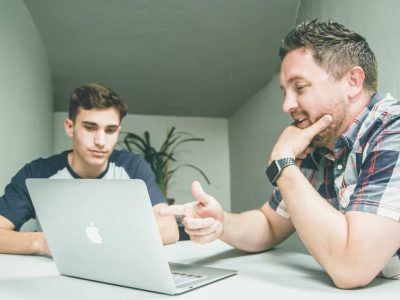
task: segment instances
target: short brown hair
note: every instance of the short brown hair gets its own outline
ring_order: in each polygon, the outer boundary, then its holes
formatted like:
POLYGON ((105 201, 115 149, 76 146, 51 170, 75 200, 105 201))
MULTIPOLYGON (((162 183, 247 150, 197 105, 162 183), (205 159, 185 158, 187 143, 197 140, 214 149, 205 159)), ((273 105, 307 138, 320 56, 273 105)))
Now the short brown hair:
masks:
POLYGON ((324 22, 314 19, 314 20, 301 23, 289 32, 283 40, 279 49, 279 54, 282 61, 289 52, 300 48, 304 48, 311 51, 316 62, 332 76, 337 80, 342 78, 349 69, 354 66, 360 66, 365 72, 364 88, 372 94, 377 91, 377 78, 378 74, 376 57, 370 48, 365 38, 342 25, 332 21, 324 22))
POLYGON ((127 113, 127 105, 125 101, 118 95, 112 90, 104 85, 97 83, 89 83, 78 87, 73 91, 70 97, 69 110, 69 119, 75 121, 79 108, 82 108, 87 110, 94 109, 105 109, 110 107, 114 108, 119 112, 120 116, 120 121, 124 118, 127 113))

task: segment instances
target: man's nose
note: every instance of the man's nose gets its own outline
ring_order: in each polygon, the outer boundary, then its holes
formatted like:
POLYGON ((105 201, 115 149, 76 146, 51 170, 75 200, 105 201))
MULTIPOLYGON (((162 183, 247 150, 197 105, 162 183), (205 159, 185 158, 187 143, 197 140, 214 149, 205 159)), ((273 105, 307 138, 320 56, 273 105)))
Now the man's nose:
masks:
POLYGON ((290 93, 287 93, 285 96, 284 101, 282 105, 282 111, 286 113, 292 113, 299 107, 296 96, 290 93))
POLYGON ((96 132, 95 139, 94 141, 97 146, 103 147, 105 146, 106 138, 105 132, 101 130, 99 130, 96 132))

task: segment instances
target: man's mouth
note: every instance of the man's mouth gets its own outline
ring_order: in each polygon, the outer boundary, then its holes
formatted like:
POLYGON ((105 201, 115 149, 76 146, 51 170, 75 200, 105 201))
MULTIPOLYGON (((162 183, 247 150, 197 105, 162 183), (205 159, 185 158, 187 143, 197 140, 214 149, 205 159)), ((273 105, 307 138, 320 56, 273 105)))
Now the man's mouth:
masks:
POLYGON ((96 156, 104 156, 107 152, 108 151, 98 150, 90 150, 91 153, 96 156))
POLYGON ((305 128, 306 126, 306 122, 307 118, 303 117, 299 118, 295 118, 294 121, 294 125, 299 128, 305 128))

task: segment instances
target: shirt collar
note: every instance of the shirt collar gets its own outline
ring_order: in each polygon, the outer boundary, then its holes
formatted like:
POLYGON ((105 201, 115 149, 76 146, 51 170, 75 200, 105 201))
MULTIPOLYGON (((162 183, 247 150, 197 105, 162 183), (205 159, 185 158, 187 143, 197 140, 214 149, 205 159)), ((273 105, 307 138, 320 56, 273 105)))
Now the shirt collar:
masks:
POLYGON ((356 140, 357 136, 362 124, 368 116, 375 104, 385 98, 377 94, 374 94, 374 95, 369 103, 361 112, 358 116, 352 123, 348 129, 348 130, 343 133, 342 136, 337 139, 335 143, 335 149, 339 148, 339 149, 345 146, 349 149, 352 149, 353 145, 356 140))
POLYGON ((351 150, 357 138, 357 136, 362 124, 368 116, 375 104, 385 98, 377 94, 374 95, 369 103, 361 112, 358 116, 352 123, 348 129, 335 141, 334 151, 332 152, 326 148, 317 148, 316 151, 317 153, 331 161, 335 160, 342 156, 342 155, 346 150, 351 150))

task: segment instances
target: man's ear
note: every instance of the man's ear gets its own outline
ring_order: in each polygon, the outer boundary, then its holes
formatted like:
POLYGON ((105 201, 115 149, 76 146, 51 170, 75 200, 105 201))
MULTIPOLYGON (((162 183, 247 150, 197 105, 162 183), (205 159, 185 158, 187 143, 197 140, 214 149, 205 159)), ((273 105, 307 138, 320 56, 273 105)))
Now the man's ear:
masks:
POLYGON ((67 119, 64 121, 64 125, 65 131, 68 137, 73 138, 73 125, 74 125, 72 120, 71 119, 67 119))
POLYGON ((364 87, 365 73, 363 69, 359 66, 353 66, 355 67, 350 68, 347 73, 347 81, 349 89, 348 91, 348 95, 350 99, 352 99, 357 96, 362 92, 364 87))

